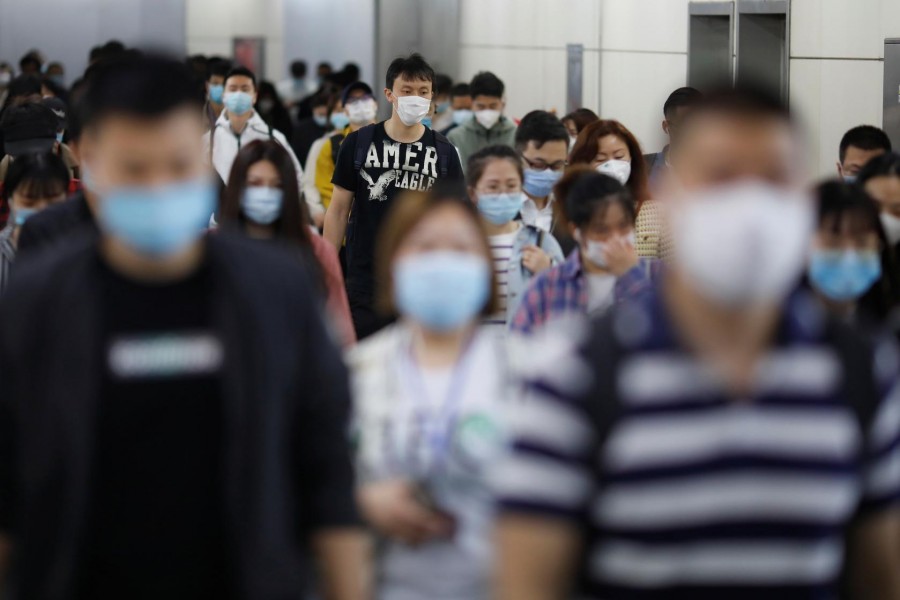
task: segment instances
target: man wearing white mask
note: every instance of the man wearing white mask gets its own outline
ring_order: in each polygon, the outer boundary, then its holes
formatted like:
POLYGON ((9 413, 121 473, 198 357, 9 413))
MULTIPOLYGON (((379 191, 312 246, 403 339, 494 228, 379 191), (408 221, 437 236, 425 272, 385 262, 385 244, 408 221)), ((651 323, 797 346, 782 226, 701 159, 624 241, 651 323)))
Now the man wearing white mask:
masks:
POLYGON ((393 108, 389 120, 364 127, 347 135, 338 154, 333 178, 334 190, 325 216, 324 235, 339 251, 346 236, 346 282, 351 311, 358 338, 362 339, 382 328, 388 322, 376 314, 374 307, 374 277, 373 268, 375 244, 380 226, 398 194, 407 190, 428 191, 439 179, 462 180, 462 169, 457 152, 443 135, 425 127, 422 122, 432 106, 434 72, 421 55, 413 54, 408 57, 395 59, 388 68, 384 93, 393 108))
POLYGON ((668 194, 676 254, 656 293, 616 308, 572 336, 577 340, 567 352, 565 339, 552 340, 553 360, 543 354, 527 377, 527 401, 513 437, 509 462, 498 471, 499 518, 499 599, 542 600, 565 597, 570 581, 580 581, 579 598, 791 598, 836 597, 842 574, 851 588, 848 598, 900 598, 900 392, 897 348, 872 343, 819 309, 809 296, 796 291, 815 218, 812 201, 803 191, 802 144, 781 101, 758 92, 728 91, 708 96, 687 116, 671 153, 668 194))
POLYGON ((459 151, 463 166, 466 165, 470 156, 486 146, 503 145, 514 147, 516 127, 514 123, 503 115, 505 104, 504 94, 505 90, 504 84, 497 76, 490 72, 479 72, 472 80, 469 87, 472 100, 472 109, 474 117, 455 128, 448 134, 448 138, 459 151))
POLYGON ((212 132, 207 132, 203 137, 205 154, 223 183, 228 184, 231 168, 235 158, 242 147, 253 141, 272 139, 282 145, 292 158, 298 177, 298 185, 302 185, 302 168, 284 134, 270 127, 254 109, 257 98, 257 83, 255 75, 250 70, 243 67, 236 67, 229 72, 224 81, 223 103, 226 108, 219 117, 212 132))

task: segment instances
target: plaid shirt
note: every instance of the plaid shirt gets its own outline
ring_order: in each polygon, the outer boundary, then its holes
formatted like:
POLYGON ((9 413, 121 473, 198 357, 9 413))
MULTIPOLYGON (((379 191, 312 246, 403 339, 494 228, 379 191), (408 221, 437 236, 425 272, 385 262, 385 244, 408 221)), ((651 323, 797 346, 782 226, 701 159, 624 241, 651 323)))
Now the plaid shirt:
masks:
MULTIPOLYGON (((513 331, 528 334, 552 319, 575 313, 586 314, 588 309, 588 287, 581 264, 579 250, 575 249, 563 263, 542 273, 535 278, 523 297, 518 310, 510 326, 513 331)), ((656 260, 641 258, 636 266, 615 280, 614 299, 616 303, 641 295, 651 288, 660 271, 661 263, 656 260)))

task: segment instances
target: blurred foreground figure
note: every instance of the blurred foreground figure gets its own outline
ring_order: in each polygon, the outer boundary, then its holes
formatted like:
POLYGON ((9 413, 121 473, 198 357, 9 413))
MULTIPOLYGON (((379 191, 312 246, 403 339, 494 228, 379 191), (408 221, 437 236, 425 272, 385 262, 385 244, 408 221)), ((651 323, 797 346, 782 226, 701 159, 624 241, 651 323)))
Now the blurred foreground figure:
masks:
POLYGON ((360 598, 362 540, 356 530, 351 463, 345 440, 349 402, 345 370, 324 326, 309 279, 294 257, 267 246, 221 234, 203 238, 216 199, 201 147, 202 119, 191 76, 182 64, 148 57, 112 61, 92 78, 84 104, 80 150, 89 179, 91 211, 96 215, 101 234, 69 238, 64 245, 28 256, 17 264, 0 310, 0 375, 4 388, 0 408, 0 538, 12 547, 10 578, 14 598, 42 600, 126 598, 137 599, 277 599, 302 597, 312 574, 306 543, 319 556, 326 598, 360 598))
POLYGON ((668 203, 675 247, 674 258, 657 294, 633 304, 619 306, 584 330, 574 351, 562 332, 548 331, 540 363, 533 367, 526 404, 514 426, 512 452, 497 481, 502 507, 499 529, 499 597, 506 600, 563 599, 577 588, 579 598, 792 599, 837 597, 838 579, 845 573, 854 598, 900 598, 900 390, 897 386, 898 358, 894 346, 874 346, 830 316, 807 295, 792 293, 803 271, 815 218, 811 199, 798 191, 802 152, 786 111, 776 100, 748 92, 712 94, 687 115, 672 148, 668 203))

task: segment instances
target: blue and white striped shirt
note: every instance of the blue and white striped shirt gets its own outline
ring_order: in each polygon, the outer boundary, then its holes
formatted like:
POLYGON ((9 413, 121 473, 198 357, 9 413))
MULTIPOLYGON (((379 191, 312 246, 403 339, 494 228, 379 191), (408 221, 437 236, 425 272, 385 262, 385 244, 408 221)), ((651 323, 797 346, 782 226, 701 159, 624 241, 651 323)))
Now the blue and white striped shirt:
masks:
POLYGON ((897 351, 893 345, 878 346, 874 354, 873 415, 866 426, 844 391, 866 387, 844 382, 845 366, 840 349, 829 338, 826 316, 803 295, 792 299, 786 311, 775 344, 761 362, 752 392, 745 398, 730 397, 715 372, 679 345, 658 296, 652 295, 643 302, 618 308, 594 326, 617 339, 619 362, 614 374, 615 412, 597 410, 602 386, 596 382, 596 339, 577 350, 568 333, 544 344, 554 357, 531 370, 526 402, 514 424, 512 450, 496 481, 502 510, 551 516, 583 523, 586 543, 582 566, 582 595, 591 598, 836 598, 836 582, 843 566, 844 526, 862 511, 883 511, 900 501, 900 393, 897 351), (569 357, 560 356, 568 343, 569 357))

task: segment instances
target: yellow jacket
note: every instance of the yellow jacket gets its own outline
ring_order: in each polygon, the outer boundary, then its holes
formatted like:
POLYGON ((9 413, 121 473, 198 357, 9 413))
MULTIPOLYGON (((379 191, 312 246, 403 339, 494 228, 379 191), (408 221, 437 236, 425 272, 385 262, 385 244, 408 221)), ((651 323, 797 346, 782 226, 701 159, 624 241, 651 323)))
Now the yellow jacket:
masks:
MULTIPOLYGON (((322 204, 326 209, 329 207, 333 191, 332 179, 335 169, 335 165, 332 155, 332 137, 335 133, 330 133, 324 143, 316 161, 315 184, 320 194, 322 204)), ((352 131, 349 125, 340 132, 345 139, 352 131)))

